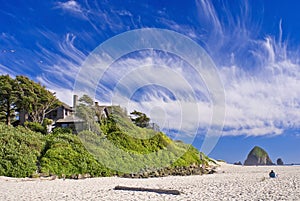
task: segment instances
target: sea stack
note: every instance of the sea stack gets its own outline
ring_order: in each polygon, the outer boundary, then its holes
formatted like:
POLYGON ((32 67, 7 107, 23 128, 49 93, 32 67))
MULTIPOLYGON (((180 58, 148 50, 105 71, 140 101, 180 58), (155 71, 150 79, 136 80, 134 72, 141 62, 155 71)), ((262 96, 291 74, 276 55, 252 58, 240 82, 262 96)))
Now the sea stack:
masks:
POLYGON ((277 165, 284 165, 284 163, 282 159, 280 158, 278 158, 277 161, 277 165))
POLYGON ((244 165, 250 166, 257 165, 274 165, 269 156, 265 150, 257 146, 255 146, 250 152, 247 157, 247 158, 244 163, 244 165))

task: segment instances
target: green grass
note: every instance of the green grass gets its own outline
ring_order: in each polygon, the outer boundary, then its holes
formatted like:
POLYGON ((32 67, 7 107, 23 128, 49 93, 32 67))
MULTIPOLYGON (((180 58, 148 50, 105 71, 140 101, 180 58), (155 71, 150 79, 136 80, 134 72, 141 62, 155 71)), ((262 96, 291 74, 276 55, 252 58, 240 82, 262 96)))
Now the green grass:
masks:
POLYGON ((256 146, 251 150, 250 155, 253 155, 257 157, 258 158, 260 158, 268 156, 267 152, 263 149, 257 146, 256 146))

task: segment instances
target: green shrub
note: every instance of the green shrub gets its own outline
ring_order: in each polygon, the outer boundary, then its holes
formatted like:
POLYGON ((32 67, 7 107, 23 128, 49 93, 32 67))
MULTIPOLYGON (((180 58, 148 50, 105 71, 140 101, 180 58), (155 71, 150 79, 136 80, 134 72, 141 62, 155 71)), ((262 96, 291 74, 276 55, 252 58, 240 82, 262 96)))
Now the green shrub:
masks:
POLYGON ((47 132, 46 126, 44 126, 37 122, 28 122, 28 121, 24 123, 24 125, 25 127, 30 129, 32 131, 39 132, 43 134, 46 134, 47 132))
POLYGON ((40 163, 41 163, 41 172, 49 175, 54 174, 59 176, 64 175, 68 177, 74 174, 83 174, 88 173, 92 176, 109 176, 110 174, 109 170, 101 165, 86 149, 83 145, 78 137, 74 135, 57 133, 55 134, 51 134, 47 136, 45 148, 43 152, 40 163))
POLYGON ((67 128, 57 127, 53 129, 52 133, 55 134, 72 134, 72 129, 70 128, 65 127, 67 128))
POLYGON ((15 128, 13 127, 0 124, 0 142, 1 146, 0 159, 0 175, 8 176, 13 177, 28 177, 35 173, 38 169, 37 166, 38 158, 42 149, 43 145, 43 137, 40 133, 36 133, 22 127, 15 128))

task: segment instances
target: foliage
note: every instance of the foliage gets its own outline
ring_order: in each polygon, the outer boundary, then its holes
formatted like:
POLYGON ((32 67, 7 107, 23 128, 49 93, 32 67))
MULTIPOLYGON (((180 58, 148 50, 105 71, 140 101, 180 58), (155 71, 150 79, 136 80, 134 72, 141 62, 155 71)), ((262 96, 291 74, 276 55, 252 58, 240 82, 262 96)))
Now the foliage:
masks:
POLYGON ((268 155, 266 151, 260 147, 256 146, 251 150, 252 151, 248 154, 251 155, 253 155, 257 157, 258 158, 267 157, 268 155))
POLYGON ((132 119, 132 120, 134 123, 136 125, 143 128, 148 126, 150 121, 150 118, 146 116, 147 115, 141 112, 139 112, 135 110, 134 111, 130 113, 130 114, 134 116, 132 119))
POLYGON ((15 80, 16 82, 16 89, 18 92, 18 100, 16 104, 20 112, 22 110, 27 112, 30 118, 33 122, 38 122, 42 124, 43 124, 44 119, 46 114, 47 114, 61 104, 61 102, 55 97, 55 93, 53 93, 48 90, 43 86, 24 76, 17 76, 15 80))
POLYGON ((40 172, 49 175, 54 174, 59 176, 64 175, 68 177, 74 174, 83 174, 88 173, 92 176, 106 176, 110 175, 109 170, 102 166, 85 148, 78 137, 74 135, 57 133, 53 134, 47 135, 45 148, 44 148, 40 162, 41 168, 40 172))
POLYGON ((112 113, 107 120, 105 125, 101 125, 104 136, 99 136, 89 132, 82 132, 78 134, 80 138, 90 152, 102 163, 112 169, 117 170, 118 174, 133 172, 138 172, 144 169, 162 168, 168 166, 188 166, 192 164, 199 164, 201 163, 208 164, 209 158, 203 154, 203 159, 201 162, 199 156, 200 155, 199 151, 190 145, 175 141, 172 140, 163 133, 149 129, 136 126, 120 107, 112 107, 112 113))
POLYGON ((72 129, 70 128, 65 127, 67 128, 57 127, 53 129, 52 134, 72 134, 72 129))
POLYGON ((15 177, 27 177, 35 175, 38 173, 42 173, 45 175, 49 175, 54 174, 59 176, 64 175, 68 177, 74 174, 83 174, 88 173, 92 176, 107 176, 111 175, 111 171, 106 168, 97 161, 86 149, 78 137, 69 133, 58 133, 64 129, 57 129, 55 133, 50 134, 46 136, 23 127, 19 127, 15 128, 11 126, 7 126, 0 122, 0 175, 15 177))
POLYGON ((98 120, 96 120, 97 115, 96 114, 96 106, 94 105, 94 101, 88 96, 87 95, 83 95, 79 100, 79 105, 76 106, 76 116, 77 116, 85 121, 87 125, 87 130, 92 131, 99 134, 101 133, 100 128, 98 122, 98 120))
POLYGON ((47 131, 46 127, 37 122, 26 122, 25 121, 24 126, 32 131, 39 132, 43 134, 46 134, 47 132, 47 131))
POLYGON ((29 130, 23 127, 19 127, 15 128, 11 126, 0 124, 0 175, 3 175, 13 177, 25 177, 30 176, 37 171, 37 161, 43 146, 43 136, 40 134, 29 130))
POLYGON ((17 93, 15 89, 15 83, 14 79, 10 78, 9 75, 0 75, 0 122, 5 121, 6 125, 10 125, 15 116, 16 106, 15 104, 17 100, 17 93))
MULTIPOLYGON (((199 151, 192 146, 179 141, 173 141, 168 136, 161 132, 157 132, 151 129, 146 128, 142 128, 134 124, 121 107, 117 106, 112 106, 108 108, 109 112, 108 118, 99 125, 97 121, 93 121, 98 128, 101 129, 101 135, 91 129, 80 132, 78 135, 73 135, 71 129, 57 128, 50 134, 42 136, 39 132, 43 131, 47 122, 42 125, 38 123, 25 123, 28 128, 20 127, 14 128, 0 124, 0 140, 1 144, 0 167, 0 175, 19 177, 32 176, 36 171, 45 175, 54 174, 60 176, 64 175, 68 177, 74 174, 83 174, 87 173, 93 176, 107 176, 132 172, 138 172, 148 169, 154 169, 166 167, 184 166, 188 166, 192 164, 207 164, 211 160, 201 152, 202 160, 201 162, 199 151), (30 130, 39 131, 34 132, 30 130)), ((96 108, 93 104, 91 100, 86 99, 79 104, 82 110, 92 110, 96 108)), ((85 115, 91 120, 95 113, 85 115)))
POLYGON ((53 109, 61 104, 59 100, 55 97, 54 93, 50 92, 46 88, 24 76, 17 76, 14 80, 8 75, 0 75, 0 120, 5 119, 6 124, 9 125, 11 124, 11 119, 15 117, 15 112, 27 112, 31 121, 36 122, 43 124, 44 119, 46 114, 52 111, 53 109))

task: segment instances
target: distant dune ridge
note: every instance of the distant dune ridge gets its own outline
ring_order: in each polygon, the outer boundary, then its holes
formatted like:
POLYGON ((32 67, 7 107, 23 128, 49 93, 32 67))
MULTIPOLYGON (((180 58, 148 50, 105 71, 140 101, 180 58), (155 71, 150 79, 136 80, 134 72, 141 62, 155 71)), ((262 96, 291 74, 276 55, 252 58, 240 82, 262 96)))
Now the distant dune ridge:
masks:
POLYGON ((244 163, 244 165, 250 166, 257 165, 274 165, 274 164, 270 158, 267 152, 263 149, 261 147, 255 146, 250 152, 247 157, 247 158, 244 163))

